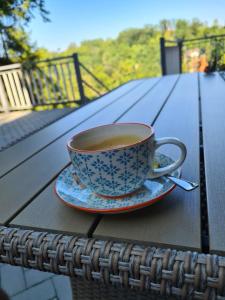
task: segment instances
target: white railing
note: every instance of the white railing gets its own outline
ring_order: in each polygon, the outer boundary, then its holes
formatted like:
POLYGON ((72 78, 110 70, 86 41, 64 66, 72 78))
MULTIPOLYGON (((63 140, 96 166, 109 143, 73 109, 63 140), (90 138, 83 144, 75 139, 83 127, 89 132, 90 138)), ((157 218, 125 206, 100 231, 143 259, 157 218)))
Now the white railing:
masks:
POLYGON ((29 109, 36 106, 45 105, 55 105, 75 102, 80 105, 87 103, 87 99, 93 99, 109 90, 99 79, 78 60, 78 54, 74 53, 72 56, 60 57, 44 60, 22 65, 20 64, 13 64, 0 67, 0 112, 5 111, 29 109), (82 75, 86 76, 84 80, 82 75))
POLYGON ((32 107, 32 101, 29 92, 29 82, 25 82, 29 79, 28 78, 26 71, 22 71, 21 64, 12 64, 11 65, 5 66, 0 67, 0 110, 2 111, 17 110, 28 109, 32 107))

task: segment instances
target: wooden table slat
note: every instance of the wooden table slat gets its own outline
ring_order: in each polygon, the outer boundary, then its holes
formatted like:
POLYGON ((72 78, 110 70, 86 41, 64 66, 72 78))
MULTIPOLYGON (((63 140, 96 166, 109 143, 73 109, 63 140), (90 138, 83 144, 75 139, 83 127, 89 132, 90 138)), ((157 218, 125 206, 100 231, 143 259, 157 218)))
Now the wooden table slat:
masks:
MULTIPOLYGON (((120 240, 124 240, 161 246, 197 250, 201 250, 200 205, 200 200, 199 189, 191 192, 185 192, 177 187, 170 195, 166 196, 164 200, 152 206, 129 214, 109 215, 103 217, 94 232, 94 237, 120 240)), ((157 137, 174 136, 179 138, 186 144, 188 152, 187 158, 182 169, 182 173, 185 178, 199 182, 199 118, 198 89, 197 74, 188 75, 182 75, 170 97, 156 121, 154 125, 157 137)), ((151 109, 151 96, 148 105, 144 102, 140 102, 139 115, 134 114, 129 111, 126 116, 126 121, 130 120, 147 121, 151 109), (149 106, 149 111, 145 108, 149 106)), ((177 153, 173 147, 168 146, 159 150, 172 156, 177 153)), ((153 119, 149 118, 149 125, 153 119)))
POLYGON ((83 123, 58 139, 16 168, 12 170, 9 174, 1 178, 0 182, 1 200, 0 223, 4 224, 22 209, 31 200, 52 181, 57 174, 69 163, 69 156, 66 149, 66 144, 69 138, 74 134, 91 127, 113 122, 115 119, 134 103, 138 101, 145 94, 152 89, 159 79, 146 79, 145 82, 133 90, 132 97, 128 94, 125 95, 116 102, 105 108, 83 123))
POLYGON ((225 209, 225 186, 224 182, 225 168, 224 160, 225 146, 225 83, 218 73, 207 76, 202 74, 200 76, 200 91, 201 97, 202 119, 203 142, 204 152, 205 173, 208 214, 209 240, 209 249, 211 253, 216 253, 221 255, 225 255, 225 241, 224 237, 225 227, 225 219, 224 215, 225 209))
POLYGON ((58 232, 67 234, 84 235, 88 235, 88 234, 92 227, 98 219, 97 215, 88 214, 84 212, 80 211, 76 211, 65 205, 58 199, 54 191, 54 186, 55 182, 53 182, 24 210, 25 214, 20 215, 13 220, 11 225, 39 231, 41 230, 51 232, 58 232))
POLYGON ((90 117, 99 110, 104 108, 104 106, 108 105, 112 102, 117 101, 121 97, 128 93, 131 93, 138 85, 143 83, 145 80, 134 80, 116 89, 110 93, 87 105, 81 109, 79 109, 72 113, 35 133, 11 147, 5 150, 0 153, 0 177, 4 176, 8 172, 27 159, 58 138, 90 117))
POLYGON ((176 86, 180 76, 174 75, 169 76, 163 76, 161 80, 154 90, 152 90, 151 94, 147 95, 143 98, 141 102, 138 103, 123 116, 120 119, 121 122, 130 122, 132 119, 132 122, 139 122, 148 124, 152 124, 154 122, 155 118, 165 104, 170 94, 176 86))

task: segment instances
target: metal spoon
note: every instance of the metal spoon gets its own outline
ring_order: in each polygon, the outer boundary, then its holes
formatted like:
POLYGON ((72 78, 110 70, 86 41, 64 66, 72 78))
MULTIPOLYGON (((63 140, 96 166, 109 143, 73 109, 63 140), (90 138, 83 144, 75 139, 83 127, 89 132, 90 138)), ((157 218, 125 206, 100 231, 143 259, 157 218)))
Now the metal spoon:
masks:
POLYGON ((183 179, 178 178, 170 175, 165 175, 166 177, 178 186, 183 189, 187 191, 191 191, 198 187, 200 185, 197 183, 193 182, 183 179))

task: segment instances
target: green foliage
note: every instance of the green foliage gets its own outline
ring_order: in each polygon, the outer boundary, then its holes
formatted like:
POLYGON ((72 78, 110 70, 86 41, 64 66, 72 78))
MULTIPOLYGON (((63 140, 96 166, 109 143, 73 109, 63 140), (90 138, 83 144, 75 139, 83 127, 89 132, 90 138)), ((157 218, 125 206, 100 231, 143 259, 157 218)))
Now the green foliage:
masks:
MULTIPOLYGON (((31 11, 35 8, 39 10, 45 20, 47 17, 47 13, 44 7, 44 0, 11 0, 0 2, 0 17, 4 15, 9 17, 16 21, 17 26, 6 30, 8 46, 10 44, 10 57, 15 61, 23 61, 39 59, 51 58, 59 56, 67 56, 78 52, 80 61, 106 85, 111 89, 129 80, 139 78, 155 76, 161 75, 160 56, 159 40, 162 35, 168 40, 188 39, 213 35, 225 34, 225 29, 215 20, 211 26, 195 18, 191 22, 183 19, 173 20, 162 19, 157 26, 149 24, 142 28, 131 28, 123 31, 114 39, 99 39, 84 41, 79 45, 71 43, 65 51, 57 52, 51 52, 43 48, 38 48, 29 41, 29 37, 19 25, 22 22, 28 23, 32 17, 31 11)), ((216 55, 224 62, 224 54, 221 49, 215 53, 211 52, 212 45, 205 45, 204 49, 212 58, 216 55)), ((83 77, 86 81, 91 83, 91 78, 83 72, 83 77)), ((88 96, 92 97, 92 93, 89 91, 88 96)), ((2 24, 0 20, 0 29, 2 24)))
POLYGON ((8 55, 4 60, 0 61, 2 63, 11 62, 15 60, 18 61, 22 61, 27 59, 32 60, 38 58, 38 56, 35 52, 35 45, 30 42, 29 37, 24 28, 31 20, 33 16, 33 11, 38 10, 42 17, 44 21, 49 21, 48 16, 48 12, 45 8, 44 4, 44 0, 5 0, 0 2, 0 30, 2 46, 5 50, 8 55))
POLYGON ((32 11, 36 9, 38 9, 41 15, 45 21, 49 20, 47 16, 49 12, 45 9, 44 0, 9 0, 5 1, 0 1, 0 28, 4 28, 22 21, 24 23, 29 23, 33 15, 32 11))
POLYGON ((208 72, 213 72, 217 70, 225 70, 225 61, 224 45, 224 41, 222 40, 213 40, 211 44, 212 48, 211 50, 210 57, 209 65, 207 69, 208 72))
MULTIPOLYGON (((195 38, 218 34, 225 34, 225 29, 215 20, 211 26, 195 18, 191 21, 181 19, 175 20, 161 20, 158 25, 147 25, 143 28, 131 28, 121 32, 116 39, 98 39, 82 42, 79 46, 71 43, 65 51, 61 52, 60 55, 69 55, 75 52, 79 54, 80 61, 85 65, 101 80, 111 89, 131 79, 155 76, 161 75, 159 39, 163 35, 166 39, 173 40, 186 38, 195 38)), ((56 55, 60 53, 49 53, 51 57, 56 55)))

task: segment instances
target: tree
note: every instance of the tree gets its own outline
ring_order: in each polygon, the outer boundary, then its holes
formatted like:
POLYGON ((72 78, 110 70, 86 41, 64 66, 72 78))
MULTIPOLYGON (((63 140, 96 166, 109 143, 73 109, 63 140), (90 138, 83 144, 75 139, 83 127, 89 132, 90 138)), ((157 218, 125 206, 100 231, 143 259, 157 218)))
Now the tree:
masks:
POLYGON ((190 26, 188 22, 188 21, 181 19, 179 19, 176 21, 175 36, 178 39, 183 39, 188 37, 189 35, 190 37, 190 26))
POLYGON ((191 23, 190 26, 190 28, 191 34, 195 37, 202 35, 203 33, 204 24, 196 18, 194 18, 191 23))
POLYGON ((169 29, 170 29, 171 25, 171 21, 166 19, 162 19, 159 24, 160 29, 163 36, 164 36, 169 29))
POLYGON ((0 1, 0 29, 1 41, 0 48, 3 47, 3 57, 0 58, 0 64, 4 64, 13 61, 15 56, 17 60, 31 59, 35 59, 37 56, 34 51, 35 45, 30 42, 28 34, 25 32, 24 28, 31 20, 34 16, 33 13, 36 9, 40 13, 44 21, 49 21, 48 16, 49 12, 45 9, 45 5, 44 0, 9 0, 5 1, 0 1))

